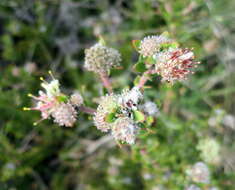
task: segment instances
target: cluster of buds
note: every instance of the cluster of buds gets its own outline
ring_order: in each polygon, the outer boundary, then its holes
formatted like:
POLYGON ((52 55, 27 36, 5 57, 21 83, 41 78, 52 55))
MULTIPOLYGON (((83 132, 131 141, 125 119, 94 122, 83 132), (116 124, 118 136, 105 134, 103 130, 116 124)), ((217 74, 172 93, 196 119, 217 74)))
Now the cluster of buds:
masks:
POLYGON ((148 36, 141 40, 139 47, 138 52, 145 57, 149 57, 153 56, 161 51, 161 49, 165 46, 169 45, 173 43, 173 40, 168 38, 166 35, 163 34, 158 36, 157 35, 153 36, 148 36))
POLYGON ((187 79, 188 75, 193 73, 193 69, 200 63, 194 61, 194 54, 192 49, 184 48, 180 48, 178 44, 174 41, 172 39, 168 38, 166 34, 163 34, 159 36, 150 36, 146 37, 141 41, 139 43, 137 50, 143 58, 145 66, 150 70, 152 74, 158 74, 162 77, 162 81, 167 81, 165 82, 173 83, 176 81, 181 81, 187 79))
POLYGON ((121 56, 119 52, 115 49, 108 47, 99 42, 100 43, 97 43, 88 49, 85 50, 85 63, 84 67, 89 71, 91 71, 99 74, 108 73, 111 68, 114 68, 119 66, 121 61, 121 56))
POLYGON ((39 96, 35 96, 31 94, 27 95, 37 101, 35 107, 29 108, 24 107, 23 109, 26 110, 37 110, 41 112, 41 117, 43 118, 37 122, 33 123, 35 125, 40 121, 47 119, 51 117, 53 118, 55 123, 59 124, 61 126, 72 127, 76 121, 77 115, 77 113, 76 108, 82 105, 83 104, 83 100, 82 96, 78 93, 73 94, 71 97, 67 96, 60 91, 60 85, 58 80, 54 78, 51 72, 50 70, 49 72, 52 77, 52 81, 48 83, 48 82, 43 79, 42 77, 40 78, 42 81, 41 85, 44 89, 46 91, 39 91, 39 96))
POLYGON ((130 90, 125 90, 120 94, 116 95, 112 94, 109 94, 101 98, 100 102, 94 117, 94 123, 97 128, 102 131, 105 132, 111 131, 111 133, 116 140, 121 142, 125 142, 129 144, 135 144, 136 135, 139 129, 139 123, 143 123, 146 119, 146 115, 142 112, 140 103, 143 98, 141 91, 136 86, 130 90))

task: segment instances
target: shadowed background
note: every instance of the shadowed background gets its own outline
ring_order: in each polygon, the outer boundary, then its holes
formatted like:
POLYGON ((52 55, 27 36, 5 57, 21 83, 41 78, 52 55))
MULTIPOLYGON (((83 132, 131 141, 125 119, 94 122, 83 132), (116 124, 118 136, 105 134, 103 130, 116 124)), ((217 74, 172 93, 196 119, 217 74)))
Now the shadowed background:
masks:
POLYGON ((0 184, 0 190, 52 190, 84 190, 181 190, 192 183, 187 176, 186 171, 189 166, 199 161, 206 161, 199 147, 204 146, 204 139, 214 139, 220 148, 219 163, 208 163, 211 173, 210 185, 199 185, 202 189, 209 190, 210 186, 215 186, 222 190, 235 190, 235 116, 235 67, 234 63, 235 57, 235 29, 234 16, 235 2, 226 0, 85 0, 1 0, 0 5, 0 184), (80 113, 75 128, 58 127, 51 121, 44 121, 36 126, 31 125, 40 118, 39 112, 23 112, 22 107, 32 105, 31 99, 27 97, 28 93, 37 94, 40 87, 39 76, 48 77, 48 70, 52 70, 55 76, 60 80, 65 92, 71 93, 75 90, 79 90, 82 94, 87 105, 95 108, 94 98, 103 95, 102 86, 98 81, 96 75, 83 69, 84 57, 84 49, 89 47, 95 43, 100 35, 105 39, 108 45, 119 50, 122 55, 122 70, 113 70, 111 74, 115 89, 118 93, 124 87, 133 85, 132 82, 136 75, 131 67, 138 57, 130 42, 135 39, 142 39, 145 35, 158 34, 167 31, 185 47, 193 47, 198 61, 202 62, 195 74, 187 81, 170 86, 165 84, 161 84, 158 77, 147 84, 153 87, 145 91, 145 98, 157 103, 161 113, 156 122, 151 129, 151 133, 141 134, 135 146, 119 148, 109 136, 100 132, 93 126, 92 119, 88 115, 80 113))

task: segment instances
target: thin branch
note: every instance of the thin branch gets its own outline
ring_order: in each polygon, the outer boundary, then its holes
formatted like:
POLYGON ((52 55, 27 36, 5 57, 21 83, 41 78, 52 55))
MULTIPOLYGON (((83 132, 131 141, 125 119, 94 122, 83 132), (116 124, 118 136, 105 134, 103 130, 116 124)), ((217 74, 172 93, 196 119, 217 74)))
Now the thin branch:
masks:
POLYGON ((100 73, 100 77, 104 87, 107 89, 109 93, 112 93, 113 91, 112 85, 110 80, 107 74, 105 73, 100 73))
POLYGON ((137 87, 142 88, 144 87, 145 83, 149 80, 150 76, 148 75, 153 74, 156 72, 154 70, 150 69, 146 71, 145 71, 141 77, 137 86, 137 87))
POLYGON ((110 135, 106 135, 101 138, 95 141, 94 141, 91 143, 89 145, 86 149, 86 154, 89 155, 93 154, 94 153, 100 148, 104 146, 114 147, 115 145, 114 141, 115 142, 114 140, 113 142, 113 137, 110 135))
POLYGON ((46 184, 43 180, 42 178, 36 171, 32 170, 32 175, 35 179, 38 184, 39 184, 41 189, 44 190, 48 190, 49 189, 46 184))
POLYGON ((79 110, 85 113, 93 115, 96 111, 95 109, 89 107, 83 106, 81 106, 80 105, 79 110))

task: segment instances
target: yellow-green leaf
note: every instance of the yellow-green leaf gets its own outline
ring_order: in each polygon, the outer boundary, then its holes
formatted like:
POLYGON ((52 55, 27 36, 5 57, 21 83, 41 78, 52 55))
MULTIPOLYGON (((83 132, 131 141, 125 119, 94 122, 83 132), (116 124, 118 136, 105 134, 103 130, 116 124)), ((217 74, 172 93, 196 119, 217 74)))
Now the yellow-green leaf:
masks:
POLYGON ((145 115, 141 112, 137 110, 135 110, 134 113, 134 120, 138 122, 143 122, 145 119, 145 115))

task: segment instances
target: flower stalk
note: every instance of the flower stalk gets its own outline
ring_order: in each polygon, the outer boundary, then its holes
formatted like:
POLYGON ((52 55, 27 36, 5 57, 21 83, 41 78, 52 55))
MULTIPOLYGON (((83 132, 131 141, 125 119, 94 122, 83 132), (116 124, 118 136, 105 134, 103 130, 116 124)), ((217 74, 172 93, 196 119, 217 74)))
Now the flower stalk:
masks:
POLYGON ((137 87, 141 89, 142 88, 143 88, 146 82, 150 79, 150 75, 155 73, 156 72, 152 69, 148 69, 150 70, 145 71, 142 76, 141 75, 138 85, 137 83, 137 87))
POLYGON ((105 73, 100 73, 99 76, 100 74, 100 78, 104 87, 105 87, 110 94, 111 92, 112 94, 113 90, 112 84, 107 74, 105 73))
POLYGON ((80 106, 79 110, 85 113, 93 115, 94 113, 95 115, 96 110, 92 108, 84 106, 80 106))

